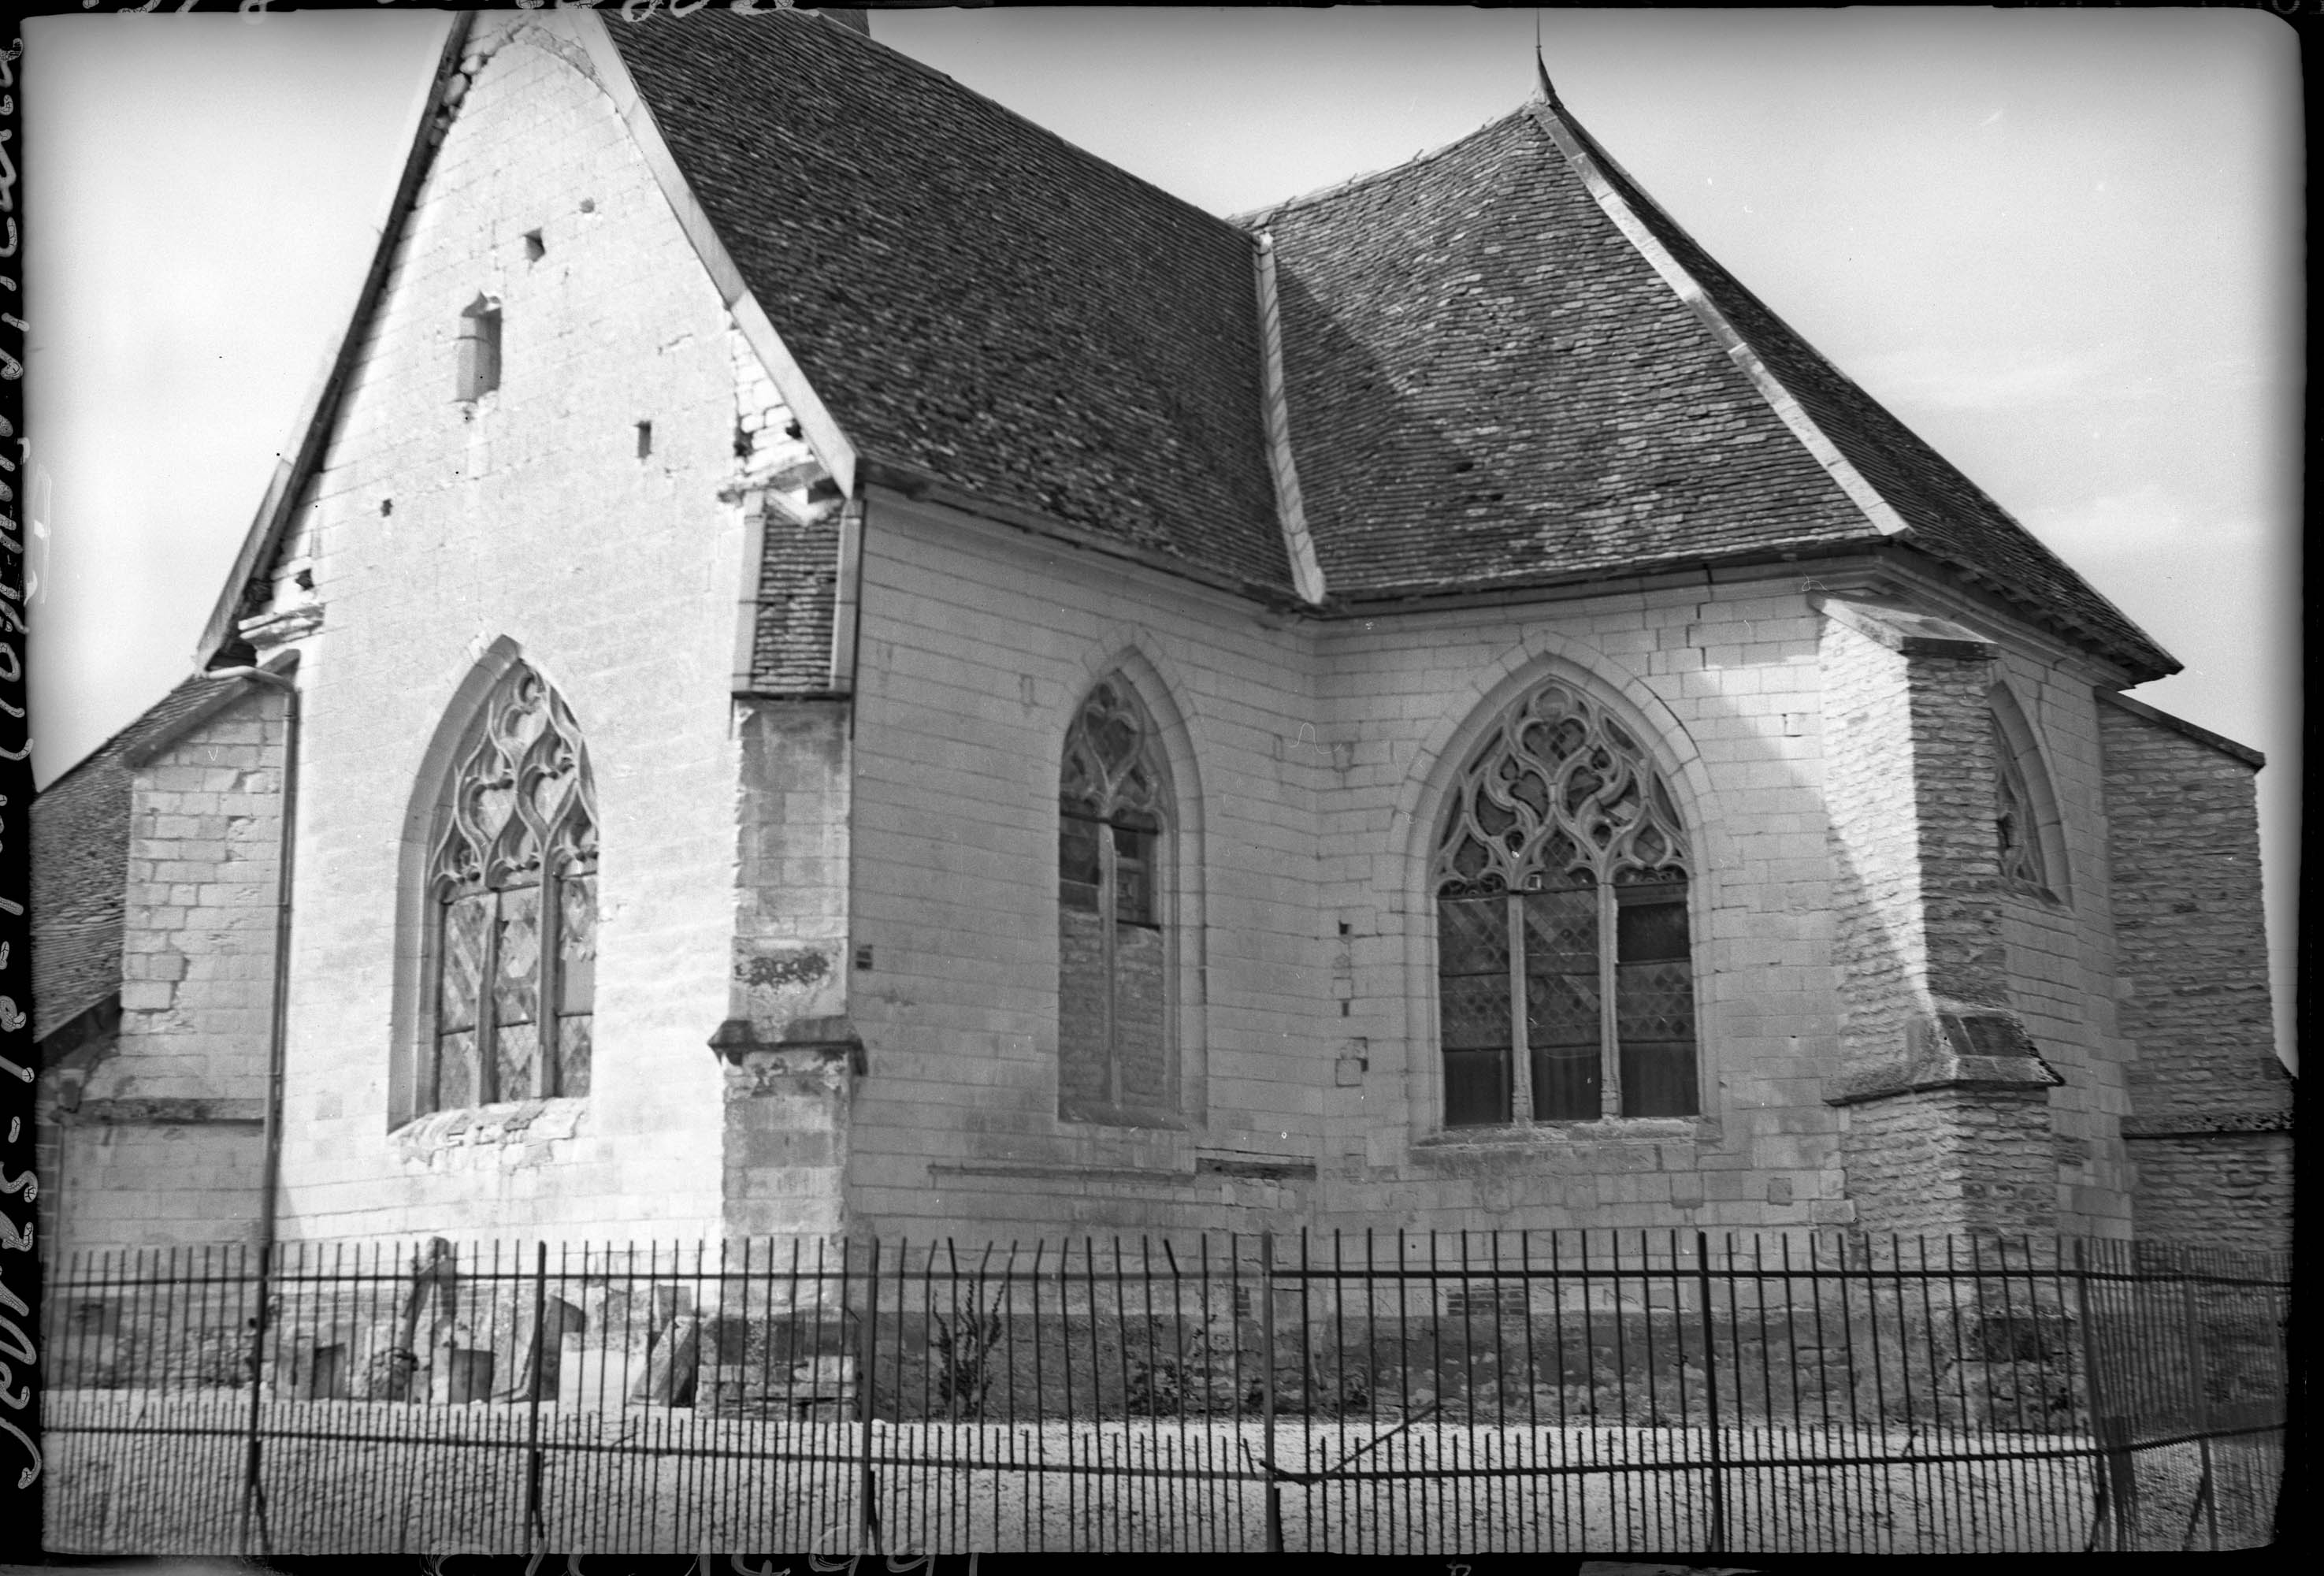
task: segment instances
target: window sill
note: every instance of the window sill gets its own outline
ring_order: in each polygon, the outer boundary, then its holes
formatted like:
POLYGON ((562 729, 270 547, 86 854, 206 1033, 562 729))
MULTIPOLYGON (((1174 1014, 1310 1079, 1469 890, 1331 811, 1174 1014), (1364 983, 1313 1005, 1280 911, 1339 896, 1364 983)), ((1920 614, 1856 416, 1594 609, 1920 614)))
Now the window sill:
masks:
POLYGON ((1724 1137, 1721 1124, 1715 1117, 1616 1118, 1447 1129, 1413 1142, 1412 1152, 1416 1160, 1470 1155, 1484 1150, 1497 1153, 1564 1152, 1595 1145, 1647 1145, 1662 1143, 1715 1145, 1724 1137))
POLYGON ((391 1150, 398 1159, 424 1164, 432 1169, 464 1169, 494 1163, 482 1158, 484 1153, 497 1152, 500 1163, 514 1164, 551 1158, 549 1145, 575 1137, 587 1103, 586 1096, 508 1102, 430 1113, 410 1122, 388 1135, 391 1150), (465 1155, 466 1166, 456 1164, 465 1155))

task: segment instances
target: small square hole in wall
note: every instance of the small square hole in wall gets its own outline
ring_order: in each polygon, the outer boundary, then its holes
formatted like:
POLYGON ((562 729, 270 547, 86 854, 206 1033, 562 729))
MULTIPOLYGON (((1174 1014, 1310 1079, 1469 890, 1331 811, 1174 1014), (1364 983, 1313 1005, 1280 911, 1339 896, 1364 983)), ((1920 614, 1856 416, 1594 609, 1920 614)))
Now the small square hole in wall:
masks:
POLYGON ((537 229, 525 234, 523 238, 525 253, 528 261, 537 261, 545 255, 545 245, 541 230, 537 229))
POLYGON ((636 442, 636 457, 641 459, 650 458, 652 449, 652 423, 649 421, 641 421, 635 424, 636 442))

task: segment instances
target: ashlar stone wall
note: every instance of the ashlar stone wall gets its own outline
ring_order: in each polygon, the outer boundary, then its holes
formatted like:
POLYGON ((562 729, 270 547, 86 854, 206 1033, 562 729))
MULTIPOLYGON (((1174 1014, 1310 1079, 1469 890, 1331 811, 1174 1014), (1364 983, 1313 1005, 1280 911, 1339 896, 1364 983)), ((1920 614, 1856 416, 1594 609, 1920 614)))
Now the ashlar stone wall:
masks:
POLYGON ((741 749, 730 700, 747 585, 739 426, 766 421, 764 391, 738 371, 731 320, 635 144, 578 53, 512 13, 480 22, 463 96, 402 236, 329 447, 283 554, 285 598, 303 572, 320 622, 300 637, 307 703, 285 1144, 286 1230, 303 1237, 716 1236, 723 1227, 723 1072, 707 1042, 731 1015, 741 749), (422 1024, 418 873, 448 739, 496 666, 521 657, 557 687, 586 738, 602 848, 594 1059, 588 1096, 415 1125, 407 1070, 422 1024), (471 401, 455 397, 461 313, 481 296, 500 304, 500 386, 471 401))
POLYGON ((256 1228, 263 1161, 262 1128, 272 1024, 287 701, 279 691, 254 684, 134 766, 123 930, 121 1016, 111 1052, 101 1056, 54 1112, 58 1147, 43 1184, 56 1194, 60 1251, 218 1242, 246 1236, 256 1228))
POLYGON ((2114 895, 2122 959, 2121 1030, 2136 1048, 2128 1082, 2131 1113, 2123 1124, 2136 1179, 2134 1222, 2140 1236, 2265 1248, 2289 1248, 2292 1219, 2292 1081, 2274 1049, 2260 879, 2254 755, 2123 697, 2107 695, 2099 705, 2114 895))

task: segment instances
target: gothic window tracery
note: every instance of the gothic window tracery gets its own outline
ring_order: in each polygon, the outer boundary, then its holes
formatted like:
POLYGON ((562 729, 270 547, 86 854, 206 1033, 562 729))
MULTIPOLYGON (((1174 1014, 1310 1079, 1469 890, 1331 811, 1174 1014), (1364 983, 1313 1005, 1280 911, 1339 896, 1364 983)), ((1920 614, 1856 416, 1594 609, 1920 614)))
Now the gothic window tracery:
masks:
POLYGON ((1504 712, 1472 752, 1451 797, 1431 869, 1438 912, 1439 1004, 1445 1126, 1690 1114, 1698 1111, 1688 896, 1689 844, 1674 802, 1640 742, 1593 700, 1561 681, 1537 686, 1504 712))
POLYGON ((494 687, 475 737, 456 755, 428 868, 435 968, 431 1028, 418 1089, 420 1111, 451 1109, 500 1101, 586 1094, 589 1089, 596 929, 596 830, 593 790, 580 734, 562 700, 532 669, 520 663, 494 687))
POLYGON ((2032 792, 2017 748, 1997 711, 1989 717, 1997 769, 1995 820, 1997 855, 2002 880, 2006 886, 2039 895, 2048 895, 2051 884, 2032 792))
POLYGON ((1170 1039, 1170 957, 1163 922, 1162 856, 1169 830, 1170 791, 1152 719, 1124 679, 1117 673, 1093 687, 1069 729, 1061 765, 1058 898, 1060 966, 1058 1037, 1060 1115, 1072 1118, 1129 1125, 1157 1125, 1176 1104, 1170 1039))

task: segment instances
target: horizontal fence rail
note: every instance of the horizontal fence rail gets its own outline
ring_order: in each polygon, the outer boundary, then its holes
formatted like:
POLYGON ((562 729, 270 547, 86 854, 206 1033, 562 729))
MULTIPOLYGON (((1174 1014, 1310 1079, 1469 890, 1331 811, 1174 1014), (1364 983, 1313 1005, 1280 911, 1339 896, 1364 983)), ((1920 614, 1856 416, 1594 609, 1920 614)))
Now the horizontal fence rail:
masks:
POLYGON ((599 1246, 401 1244, 127 1251, 76 1257, 50 1287, 47 1546, 77 1553, 795 1550, 897 1553, 977 1550, 1773 1552, 1957 1553, 2243 1547, 2268 1541, 2282 1469, 2289 1265, 2282 1256, 2071 1239, 1556 1231, 978 1244, 878 1241, 599 1246))

